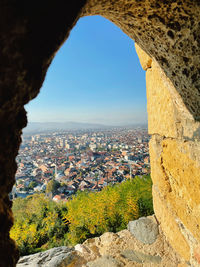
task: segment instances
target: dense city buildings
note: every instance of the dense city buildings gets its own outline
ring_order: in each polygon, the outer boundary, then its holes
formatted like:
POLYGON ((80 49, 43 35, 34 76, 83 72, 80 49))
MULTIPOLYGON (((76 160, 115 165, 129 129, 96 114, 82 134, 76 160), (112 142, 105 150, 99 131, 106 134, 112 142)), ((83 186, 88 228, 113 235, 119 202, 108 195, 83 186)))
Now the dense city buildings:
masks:
POLYGON ((56 201, 65 200, 78 190, 85 191, 83 190, 100 191, 105 185, 121 182, 127 179, 134 178, 135 175, 149 174, 150 170, 149 155, 148 148, 149 136, 146 129, 139 128, 133 129, 123 128, 115 128, 113 129, 93 130, 59 131, 51 133, 29 134, 23 136, 23 141, 17 158, 18 168, 16 175, 16 183, 13 189, 11 197, 26 196, 38 192, 43 192, 50 193, 47 185, 53 180, 56 185, 56 189, 51 193, 51 197, 56 201))

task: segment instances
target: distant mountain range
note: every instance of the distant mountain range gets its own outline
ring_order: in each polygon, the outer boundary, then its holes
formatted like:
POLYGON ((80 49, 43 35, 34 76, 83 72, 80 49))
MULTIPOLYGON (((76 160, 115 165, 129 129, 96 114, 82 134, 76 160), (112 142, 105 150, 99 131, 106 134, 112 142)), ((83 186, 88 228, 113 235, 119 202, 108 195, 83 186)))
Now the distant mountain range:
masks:
POLYGON ((23 133, 27 133, 48 131, 63 130, 67 130, 92 129, 106 129, 116 127, 120 127, 118 128, 125 127, 129 127, 134 128, 138 126, 140 126, 146 128, 146 125, 144 124, 138 125, 140 124, 135 125, 119 126, 111 126, 107 125, 90 123, 70 122, 29 122, 26 128, 23 129, 23 133))
POLYGON ((62 130, 69 130, 88 129, 97 129, 108 128, 109 126, 98 124, 87 123, 71 122, 67 122, 61 123, 63 122, 29 122, 26 128, 24 128, 23 132, 39 132, 43 131, 62 130))

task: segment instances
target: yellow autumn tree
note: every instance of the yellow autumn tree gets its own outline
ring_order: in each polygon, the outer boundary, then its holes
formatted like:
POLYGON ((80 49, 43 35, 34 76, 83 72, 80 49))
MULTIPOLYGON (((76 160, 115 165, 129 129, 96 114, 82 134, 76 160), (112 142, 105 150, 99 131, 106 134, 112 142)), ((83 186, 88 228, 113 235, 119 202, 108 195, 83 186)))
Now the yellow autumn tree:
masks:
POLYGON ((115 232, 120 230, 126 228, 128 222, 142 216, 140 208, 143 198, 147 201, 143 207, 143 211, 147 210, 148 215, 153 213, 151 189, 152 183, 149 175, 144 177, 140 177, 112 186, 108 186, 99 192, 80 192, 69 201, 67 203, 67 212, 64 216, 65 221, 69 224, 69 231, 66 236, 69 242, 73 245, 82 242, 87 238, 100 235, 107 231, 115 232))
POLYGON ((57 204, 50 200, 43 194, 35 194, 24 199, 18 198, 14 201, 13 206, 13 210, 15 222, 10 232, 10 236, 15 240, 18 246, 21 255, 29 254, 46 249, 56 246, 65 245, 65 235, 68 230, 68 227, 65 223, 62 217, 62 212, 67 208, 62 204, 57 204))

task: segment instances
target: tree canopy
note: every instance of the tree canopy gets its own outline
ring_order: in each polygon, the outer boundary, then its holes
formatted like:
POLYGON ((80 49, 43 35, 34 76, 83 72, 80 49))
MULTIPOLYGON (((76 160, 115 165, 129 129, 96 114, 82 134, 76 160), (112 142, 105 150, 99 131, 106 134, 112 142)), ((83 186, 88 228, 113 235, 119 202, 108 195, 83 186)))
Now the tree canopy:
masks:
MULTIPOLYGON (((142 216, 147 216, 153 214, 152 193, 152 182, 150 176, 137 177, 118 184, 106 186, 101 192, 79 192, 66 202, 56 203, 43 194, 35 194, 24 199, 18 198, 13 201, 13 211, 15 222, 10 233, 11 237, 17 242, 21 255, 25 255, 51 248, 52 247, 66 245, 74 245, 81 242, 90 237, 98 236, 107 231, 116 232, 126 228, 128 222, 142 216)), ((54 184, 52 182, 49 190, 55 189, 54 184)))

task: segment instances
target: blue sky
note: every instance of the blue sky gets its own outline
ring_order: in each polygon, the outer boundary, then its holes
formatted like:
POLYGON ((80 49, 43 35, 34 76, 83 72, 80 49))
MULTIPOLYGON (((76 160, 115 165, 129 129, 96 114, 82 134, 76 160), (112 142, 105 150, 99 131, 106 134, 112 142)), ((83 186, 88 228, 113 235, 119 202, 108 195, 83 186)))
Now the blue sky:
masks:
POLYGON ((116 26, 106 19, 99 16, 92 16, 90 17, 81 18, 71 32, 70 36, 57 53, 48 71, 39 95, 26 106, 28 114, 28 120, 34 122, 64 122, 69 121, 99 123, 110 125, 118 125, 140 123, 147 123, 145 79, 145 74, 140 65, 134 46, 134 42, 116 26))

